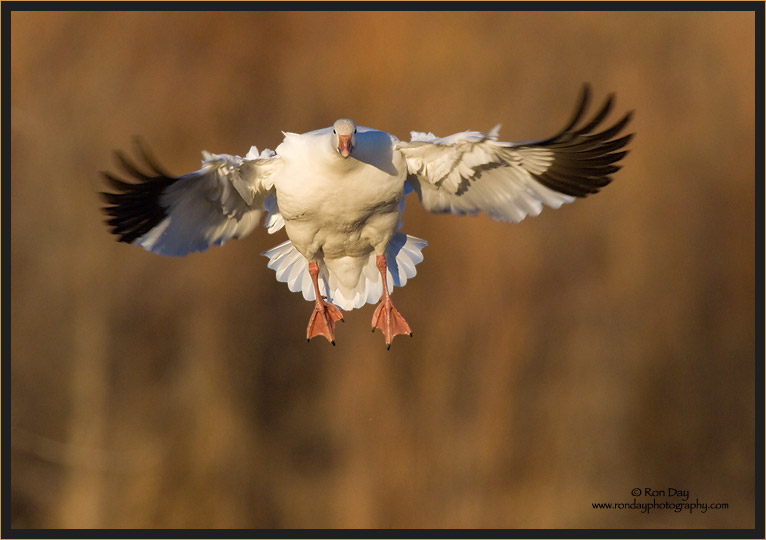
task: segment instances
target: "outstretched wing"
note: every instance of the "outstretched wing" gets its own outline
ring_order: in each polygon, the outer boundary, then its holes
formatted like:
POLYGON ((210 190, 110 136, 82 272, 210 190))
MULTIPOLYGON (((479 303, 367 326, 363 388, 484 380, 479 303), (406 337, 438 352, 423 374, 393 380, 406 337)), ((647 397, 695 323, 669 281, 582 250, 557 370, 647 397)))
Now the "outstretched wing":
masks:
POLYGON ((591 91, 586 84, 573 118, 558 135, 540 141, 517 143, 497 141, 499 125, 488 134, 470 131, 440 138, 433 135, 413 132, 410 143, 398 142, 397 147, 405 157, 408 170, 408 182, 428 211, 474 215, 481 210, 497 220, 518 222, 528 215, 539 215, 543 204, 556 208, 575 199, 597 192, 611 181, 611 175, 620 168, 617 164, 628 152, 620 150, 631 140, 632 134, 616 138, 630 120, 632 112, 604 131, 594 133, 612 108, 614 98, 610 95, 597 114, 581 127, 576 127, 584 117, 591 91))
POLYGON ((264 211, 271 213, 266 224, 272 233, 283 225, 278 213, 271 177, 281 166, 281 160, 269 149, 258 155, 254 146, 245 158, 231 155, 203 153, 203 165, 198 171, 179 177, 171 176, 160 167, 143 144, 136 140, 137 152, 144 162, 145 170, 138 166, 122 152, 116 152, 117 162, 124 174, 137 181, 131 184, 108 172, 102 173, 116 193, 101 193, 107 205, 103 209, 108 216, 107 222, 119 241, 135 244, 155 253, 172 256, 181 256, 196 251, 202 251, 212 245, 220 245, 232 238, 240 238, 250 233, 258 224, 264 211))

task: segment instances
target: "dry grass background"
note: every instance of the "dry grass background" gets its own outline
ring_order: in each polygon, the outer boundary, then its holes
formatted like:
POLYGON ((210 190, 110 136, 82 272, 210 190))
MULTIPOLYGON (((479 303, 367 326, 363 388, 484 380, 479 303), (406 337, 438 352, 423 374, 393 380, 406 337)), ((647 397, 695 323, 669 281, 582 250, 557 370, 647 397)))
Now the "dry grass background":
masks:
POLYGON ((523 13, 138 13, 12 13, 11 370, 12 527, 522 527, 752 527, 754 523, 754 15, 750 13, 523 13), (404 215, 405 232, 430 241, 416 277, 394 299, 414 330, 414 339, 398 337, 389 352, 369 327, 373 306, 349 313, 337 333, 337 347, 303 339, 311 305, 276 281, 260 253, 285 239, 259 229, 251 237, 181 259, 163 258, 114 241, 101 221, 98 171, 112 167, 111 152, 142 134, 168 169, 179 174, 198 168, 201 150, 244 154, 251 144, 275 149, 282 130, 301 132, 328 125, 343 115, 407 139, 410 129, 445 134, 503 124, 502 139, 525 140, 548 136, 564 124, 585 81, 591 82, 597 100, 616 90, 618 113, 635 108, 632 149, 614 183, 598 195, 518 224, 428 214, 411 198, 404 215), (692 501, 729 503, 729 509, 702 513, 593 510, 591 502, 631 501, 633 487, 689 489, 692 501))

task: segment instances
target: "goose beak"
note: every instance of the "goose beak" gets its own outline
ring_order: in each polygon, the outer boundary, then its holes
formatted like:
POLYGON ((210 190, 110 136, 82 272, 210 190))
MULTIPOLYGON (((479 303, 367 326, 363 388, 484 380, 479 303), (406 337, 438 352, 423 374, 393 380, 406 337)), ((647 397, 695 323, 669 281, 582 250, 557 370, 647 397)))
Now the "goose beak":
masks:
POLYGON ((352 135, 338 135, 338 152, 345 158, 349 157, 354 147, 351 141, 352 135))

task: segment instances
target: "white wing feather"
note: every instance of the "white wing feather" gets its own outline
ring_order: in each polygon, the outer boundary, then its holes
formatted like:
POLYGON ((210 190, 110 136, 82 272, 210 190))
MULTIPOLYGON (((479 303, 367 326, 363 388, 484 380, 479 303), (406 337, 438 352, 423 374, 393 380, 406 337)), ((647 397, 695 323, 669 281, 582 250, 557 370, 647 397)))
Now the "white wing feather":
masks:
POLYGON ((537 215, 541 212, 543 203, 555 208, 572 201, 575 197, 551 190, 532 178, 530 171, 544 171, 553 156, 549 151, 538 150, 523 160, 517 151, 509 151, 510 143, 499 142, 490 137, 496 132, 497 128, 487 135, 474 131, 462 132, 442 139, 433 135, 413 132, 411 143, 399 143, 399 149, 405 155, 410 176, 408 181, 416 192, 427 210, 434 212, 449 212, 460 215, 464 214, 475 215, 481 210, 497 220, 518 222, 528 215, 537 215))

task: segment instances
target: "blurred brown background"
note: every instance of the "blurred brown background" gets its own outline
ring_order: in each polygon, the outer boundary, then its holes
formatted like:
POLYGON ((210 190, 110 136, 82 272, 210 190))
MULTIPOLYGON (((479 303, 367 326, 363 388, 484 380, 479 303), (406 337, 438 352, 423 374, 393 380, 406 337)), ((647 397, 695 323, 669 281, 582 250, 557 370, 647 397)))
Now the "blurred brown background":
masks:
POLYGON ((17 13, 12 14, 11 354, 12 527, 498 527, 754 527, 754 15, 750 13, 397 13, 17 13), (181 259, 163 258, 113 240, 102 221, 99 171, 112 168, 111 150, 130 147, 132 135, 143 135, 167 169, 180 175, 198 168, 201 150, 244 155, 251 144, 275 149, 283 131, 308 132, 344 116, 408 139, 410 130, 447 134, 502 124, 503 141, 549 137, 566 122, 584 81, 591 82, 597 102, 616 91, 618 115, 635 108, 632 148, 613 184, 598 195, 518 224, 427 214, 412 195, 404 215, 405 232, 429 240, 417 277, 393 296, 414 330, 414 339, 398 337, 387 352, 381 334, 368 331, 373 305, 349 313, 337 332, 337 347, 303 338, 312 306, 277 281, 260 253, 285 239, 259 228, 251 237, 181 259), (632 502, 632 488, 688 489, 691 502, 728 503, 728 509, 686 512, 593 510, 592 502, 632 502))

